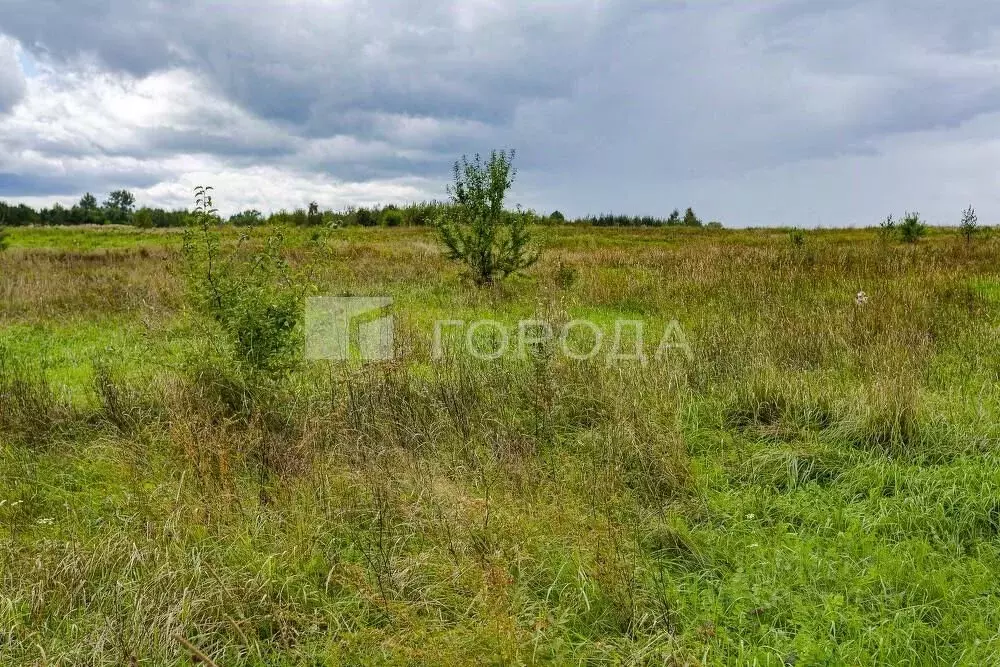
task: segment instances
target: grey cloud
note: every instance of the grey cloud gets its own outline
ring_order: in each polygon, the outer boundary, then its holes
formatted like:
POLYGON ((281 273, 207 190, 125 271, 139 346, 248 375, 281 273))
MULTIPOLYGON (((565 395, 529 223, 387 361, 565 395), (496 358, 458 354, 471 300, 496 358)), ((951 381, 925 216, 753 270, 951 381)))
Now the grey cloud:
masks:
MULTIPOLYGON (((111 191, 105 174, 89 173, 59 174, 25 174, 0 172, 0 195, 5 197, 58 196, 85 191, 102 192, 111 191)), ((151 173, 126 173, 116 174, 113 188, 145 188, 153 185, 159 180, 159 176, 151 173)))
MULTIPOLYGON (((562 2, 541 10, 536 3, 506 3, 500 11, 484 4, 432 2, 345 3, 335 14, 323 3, 282 4, 260 0, 208 8, 192 1, 142 2, 115 0, 83 6, 33 0, 16 0, 11 24, 22 40, 63 57, 93 51, 112 67, 138 74, 169 66, 184 66, 206 74, 221 93, 263 118, 294 126, 299 135, 313 138, 345 133, 367 139, 379 138, 368 117, 382 113, 475 120, 518 138, 514 124, 518 110, 535 101, 574 100, 576 109, 566 117, 552 117, 552 128, 569 123, 595 139, 615 143, 644 161, 643 147, 671 146, 705 159, 689 168, 716 173, 757 161, 766 164, 852 150, 864 151, 869 137, 959 123, 1000 103, 990 72, 943 68, 928 55, 970 62, 990 37, 979 26, 1000 14, 983 2, 955 2, 947 8, 927 0, 900 9, 897 3, 832 0, 821 4, 799 0, 749 6, 743 2, 673 5, 630 1, 599 11, 589 3, 562 2)), ((578 140, 572 162, 590 151, 578 140)))
POLYGON ((498 15, 478 26, 475 11, 455 12, 449 2, 414 3, 393 1, 377 3, 348 2, 333 11, 324 3, 289 4, 256 0, 225 5, 188 2, 151 2, 116 0, 86 5, 33 0, 12 0, 2 27, 36 50, 67 60, 81 53, 94 53, 110 67, 139 75, 170 66, 182 65, 207 74, 224 94, 264 117, 304 126, 314 137, 340 129, 327 120, 346 110, 405 112, 416 115, 446 116, 503 122, 523 98, 568 95, 574 74, 588 61, 585 39, 600 13, 569 3, 547 11, 532 3, 511 3, 498 15))
MULTIPOLYGON (((207 82, 202 102, 185 100, 190 109, 181 126, 143 126, 101 150, 105 155, 146 160, 180 154, 207 154, 238 168, 257 163, 360 182, 403 176, 447 179, 449 162, 460 154, 502 145, 519 148, 523 182, 533 178, 532 204, 569 211, 673 207, 679 183, 695 192, 708 181, 722 189, 747 175, 808 161, 863 160, 879 154, 893 137, 959 128, 1000 110, 1000 5, 982 0, 892 2, 888 0, 805 0, 686 2, 557 0, 553 2, 349 1, 337 4, 259 0, 207 5, 191 0, 6 0, 0 27, 42 60, 69 71, 93 57, 107 70, 141 77, 179 68, 207 82)), ((0 144, 43 150, 49 156, 86 154, 89 143, 75 136, 6 138, 0 131, 0 144)), ((0 111, 4 104, 4 68, 0 66, 0 111)))
POLYGON ((25 78, 12 43, 0 36, 0 114, 8 112, 22 99, 26 91, 25 78))

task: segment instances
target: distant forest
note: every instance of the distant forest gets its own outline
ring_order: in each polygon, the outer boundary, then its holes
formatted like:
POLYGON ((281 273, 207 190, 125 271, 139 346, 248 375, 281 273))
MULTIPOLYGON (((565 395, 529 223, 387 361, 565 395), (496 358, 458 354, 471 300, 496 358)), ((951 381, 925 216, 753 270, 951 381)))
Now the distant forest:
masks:
MULTIPOLYGON (((0 201, 0 226, 112 224, 130 225, 141 228, 181 227, 187 225, 192 213, 187 209, 170 210, 146 207, 136 208, 134 195, 127 190, 117 190, 109 194, 102 204, 95 196, 87 192, 75 206, 67 207, 57 204, 39 211, 24 204, 13 205, 0 201)), ((437 202, 425 202, 398 206, 352 207, 337 211, 321 209, 314 201, 306 207, 289 211, 283 210, 267 215, 252 209, 242 211, 219 221, 238 226, 254 226, 268 224, 282 224, 302 226, 430 226, 448 204, 437 202)), ((534 224, 583 224, 608 227, 703 226, 702 222, 690 207, 683 213, 675 209, 667 218, 608 214, 570 219, 558 211, 545 215, 528 210, 519 213, 529 216, 534 224)), ((722 227, 721 223, 709 222, 708 227, 722 227)))

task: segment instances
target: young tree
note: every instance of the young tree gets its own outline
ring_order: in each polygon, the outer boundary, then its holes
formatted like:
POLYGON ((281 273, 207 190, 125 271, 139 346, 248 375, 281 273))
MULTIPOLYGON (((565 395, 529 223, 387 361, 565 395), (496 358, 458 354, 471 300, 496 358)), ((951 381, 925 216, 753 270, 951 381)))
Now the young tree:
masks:
POLYGON ((321 224, 323 218, 317 202, 314 201, 309 203, 307 213, 307 220, 306 224, 311 226, 321 224))
POLYGON ((889 214, 879 225, 879 236, 885 241, 890 240, 896 233, 896 222, 893 215, 889 214))
POLYGON ((278 231, 263 239, 254 239, 245 233, 236 245, 224 245, 218 227, 220 220, 212 198, 212 188, 199 186, 195 191, 195 204, 191 225, 185 231, 182 248, 189 300, 196 311, 215 323, 234 359, 243 370, 254 374, 280 372, 297 362, 295 352, 302 319, 304 298, 310 282, 294 270, 283 257, 284 236, 278 231))
POLYGON ((464 262, 477 286, 490 285, 532 265, 538 258, 537 252, 530 249, 531 240, 527 216, 520 211, 514 212, 507 211, 504 206, 506 195, 512 186, 516 171, 513 166, 514 151, 493 151, 485 163, 478 154, 471 161, 465 156, 454 164, 453 171, 454 184, 448 190, 452 205, 436 223, 440 238, 450 259, 464 262))
POLYGON ((970 205, 963 213, 959 228, 961 233, 965 239, 967 244, 971 244, 973 238, 980 230, 978 223, 978 218, 973 207, 970 205))
POLYGON ((926 235, 927 231, 926 225, 922 222, 918 213, 911 213, 907 212, 902 220, 898 225, 901 240, 908 243, 915 243, 922 237, 926 235))
POLYGON ((679 210, 674 209, 669 216, 666 221, 666 225, 671 226, 681 225, 681 218, 679 210))

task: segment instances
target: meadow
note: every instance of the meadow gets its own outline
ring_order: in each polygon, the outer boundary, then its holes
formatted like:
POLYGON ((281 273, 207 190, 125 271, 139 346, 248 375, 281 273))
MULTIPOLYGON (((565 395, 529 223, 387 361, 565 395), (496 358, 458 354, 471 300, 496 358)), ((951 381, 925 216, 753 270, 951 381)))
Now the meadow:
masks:
MULTIPOLYGON (((538 229, 542 259, 524 274, 492 288, 476 288, 445 259, 429 227, 331 229, 312 279, 319 294, 393 296, 399 354, 381 363, 302 362, 253 413, 239 410, 223 368, 209 368, 179 270, 180 233, 119 227, 13 228, 0 259, 0 663, 9 665, 634 664, 690 665, 994 664, 1000 661, 1000 270, 997 237, 964 242, 954 230, 936 229, 912 245, 881 238, 875 230, 816 230, 792 239, 787 231, 690 228, 602 228, 566 225, 538 229), (543 346, 527 359, 426 358, 435 319, 646 321, 652 330, 676 318, 694 353, 651 362, 568 359, 543 346)), ((299 262, 310 231, 288 229, 289 261, 299 262)))

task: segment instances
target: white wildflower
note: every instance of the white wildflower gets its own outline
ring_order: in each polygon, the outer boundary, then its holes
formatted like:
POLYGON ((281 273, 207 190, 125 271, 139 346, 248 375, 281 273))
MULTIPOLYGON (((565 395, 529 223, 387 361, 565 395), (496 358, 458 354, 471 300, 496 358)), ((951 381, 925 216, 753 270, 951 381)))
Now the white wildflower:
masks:
POLYGON ((856 296, 855 301, 857 306, 863 306, 868 303, 869 298, 867 294, 863 291, 859 291, 856 296))

